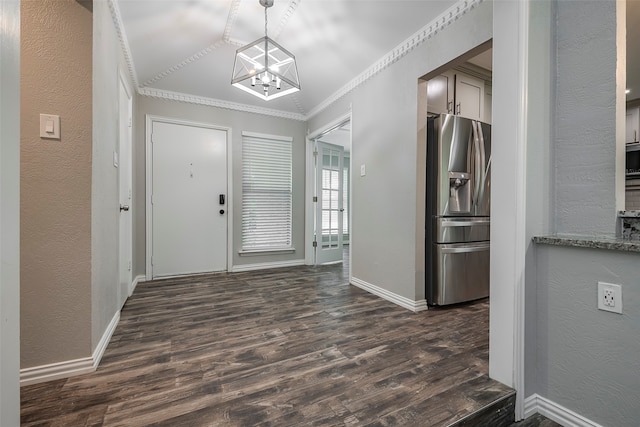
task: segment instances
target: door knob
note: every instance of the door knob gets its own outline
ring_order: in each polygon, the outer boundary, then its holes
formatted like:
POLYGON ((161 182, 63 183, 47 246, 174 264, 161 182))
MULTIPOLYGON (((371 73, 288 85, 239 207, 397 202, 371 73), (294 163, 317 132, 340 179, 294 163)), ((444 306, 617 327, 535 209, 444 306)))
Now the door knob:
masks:
POLYGON ((219 212, 221 215, 225 213, 224 209, 220 209, 219 212))
POLYGON ((129 206, 127 205, 122 205, 121 203, 120 207, 120 211, 129 211, 129 206))

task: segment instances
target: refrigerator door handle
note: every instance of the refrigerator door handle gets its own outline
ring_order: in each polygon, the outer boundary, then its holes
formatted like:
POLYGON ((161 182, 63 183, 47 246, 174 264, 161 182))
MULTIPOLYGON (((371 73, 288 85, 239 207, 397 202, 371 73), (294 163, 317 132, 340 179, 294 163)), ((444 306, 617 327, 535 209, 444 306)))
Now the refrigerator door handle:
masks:
POLYGON ((490 246, 489 241, 485 243, 477 244, 449 245, 440 245, 441 247, 440 252, 443 254, 448 254, 471 253, 485 251, 489 250, 490 246))
POLYGON ((440 220, 440 225, 443 227, 464 227, 473 226, 490 225, 490 218, 482 219, 468 219, 462 220, 448 219, 444 219, 440 220))
POLYGON ((480 188, 480 183, 482 176, 484 165, 482 161, 480 142, 478 131, 479 123, 473 119, 472 123, 473 137, 474 161, 474 182, 475 186, 473 195, 472 200, 472 212, 478 214, 478 208, 480 188))
MULTIPOLYGON (((478 122, 478 128, 480 141, 480 145, 482 153, 481 156, 482 162, 481 166, 482 174, 478 203, 480 203, 485 200, 484 195, 487 178, 490 171, 491 161, 491 154, 489 157, 488 162, 486 158, 485 144, 484 137, 481 125, 478 122)), ((488 212, 480 212, 484 213, 488 214, 488 212)), ((485 205, 480 207, 485 208, 485 205)))

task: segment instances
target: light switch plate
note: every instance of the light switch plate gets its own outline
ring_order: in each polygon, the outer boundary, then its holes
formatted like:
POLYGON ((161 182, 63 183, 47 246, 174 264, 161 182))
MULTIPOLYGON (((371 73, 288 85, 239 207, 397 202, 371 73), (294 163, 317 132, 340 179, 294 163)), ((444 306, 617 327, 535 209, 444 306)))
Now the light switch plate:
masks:
POLYGON ((40 114, 40 137, 50 139, 60 139, 60 117, 57 115, 44 114, 40 114))
POLYGON ((365 164, 361 164, 360 169, 360 176, 362 177, 366 175, 366 168, 365 164))

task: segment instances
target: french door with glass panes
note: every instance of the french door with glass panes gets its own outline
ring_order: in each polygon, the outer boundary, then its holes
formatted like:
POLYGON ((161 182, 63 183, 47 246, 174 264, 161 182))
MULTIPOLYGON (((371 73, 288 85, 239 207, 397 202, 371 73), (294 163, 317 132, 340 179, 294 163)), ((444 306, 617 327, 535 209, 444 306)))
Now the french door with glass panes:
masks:
POLYGON ((343 171, 344 151, 343 147, 318 141, 317 145, 316 168, 316 194, 317 198, 316 209, 315 230, 316 252, 316 264, 321 264, 341 261, 343 248, 343 171))

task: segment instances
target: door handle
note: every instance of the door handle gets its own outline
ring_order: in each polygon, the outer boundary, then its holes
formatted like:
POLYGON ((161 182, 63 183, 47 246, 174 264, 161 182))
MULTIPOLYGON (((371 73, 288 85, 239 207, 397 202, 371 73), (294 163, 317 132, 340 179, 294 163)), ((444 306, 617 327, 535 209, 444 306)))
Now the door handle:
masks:
POLYGON ((129 205, 122 205, 121 203, 120 208, 121 213, 123 211, 129 211, 129 205))
POLYGON ((220 209, 219 211, 219 215, 220 213, 221 215, 225 213, 224 209, 220 209))

